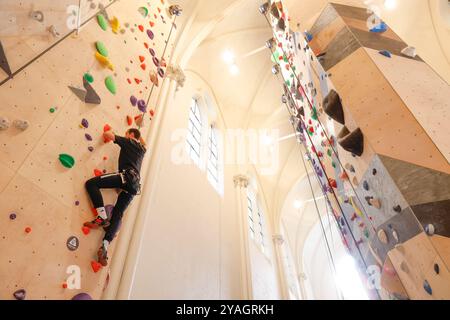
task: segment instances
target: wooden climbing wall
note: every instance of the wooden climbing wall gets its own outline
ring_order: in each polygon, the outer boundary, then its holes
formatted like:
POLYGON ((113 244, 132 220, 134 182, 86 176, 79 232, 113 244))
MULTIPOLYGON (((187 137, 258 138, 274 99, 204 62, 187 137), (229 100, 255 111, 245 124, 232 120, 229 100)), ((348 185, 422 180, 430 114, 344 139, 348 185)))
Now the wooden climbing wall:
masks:
POLYGON ((273 28, 275 42, 271 46, 272 60, 278 67, 278 73, 284 82, 286 100, 292 116, 291 120, 306 148, 310 165, 320 182, 330 210, 335 216, 345 244, 360 268, 363 277, 371 273, 371 267, 377 266, 381 273, 381 287, 372 286, 368 294, 375 299, 450 299, 449 259, 450 231, 450 168, 448 160, 449 131, 445 129, 450 88, 417 56, 406 56, 401 52, 408 46, 383 22, 369 30, 368 23, 370 16, 365 9, 333 4, 327 6, 311 29, 303 34, 289 31, 289 16, 281 1, 275 0, 260 9, 268 16, 273 28), (332 99, 334 89, 339 98, 332 99))
MULTIPOLYGON (((84 188, 85 181, 94 176, 95 169, 105 172, 117 171, 118 146, 105 144, 100 136, 106 123, 122 136, 128 128, 137 126, 134 120, 130 127, 127 122, 127 115, 133 119, 143 113, 130 103, 130 96, 146 101, 153 86, 149 74, 160 69, 159 86, 155 86, 144 116, 143 133, 145 137, 155 111, 159 87, 163 80, 165 66, 161 58, 167 42, 165 61, 169 61, 174 37, 168 39, 173 19, 168 10, 168 5, 162 0, 145 1, 129 0, 124 1, 103 1, 107 15, 111 20, 115 17, 121 23, 115 34, 111 28, 115 25, 109 22, 104 31, 97 21, 98 1, 82 1, 82 11, 88 13, 85 24, 78 34, 72 33, 54 47, 55 39, 33 33, 32 21, 22 18, 19 27, 31 32, 21 35, 3 30, 0 37, 13 73, 43 51, 49 50, 0 86, 0 117, 10 120, 10 127, 0 131, 0 299, 14 299, 13 292, 22 289, 26 290, 26 299, 71 299, 76 293, 85 292, 95 299, 101 297, 108 271, 106 267, 95 273, 91 268, 104 232, 92 231, 86 235, 82 232, 82 223, 92 219, 91 205, 84 188), (87 73, 93 77, 92 86, 101 99, 100 105, 86 103, 70 90, 69 86, 83 89, 83 76, 87 73), (63 285, 68 277, 67 268, 73 265, 79 266, 81 273, 81 289, 64 288, 63 285), (114 67, 114 71, 104 67, 95 59, 96 41, 101 41, 107 49, 109 60, 114 67), (64 168, 58 159, 59 154, 69 154, 76 160, 72 169, 64 168), (74 235, 79 241, 78 249, 70 252, 65 242, 74 235), (30 126, 23 131, 13 126, 13 120, 27 120, 30 126), (112 77, 116 87, 116 95, 109 91, 105 84, 106 77, 112 77), (87 128, 81 126, 83 118, 90 124, 87 128), (144 16, 142 7, 146 8, 148 15, 144 16), (92 142, 86 138, 86 133, 92 137, 92 142)), ((34 4, 34 10, 42 10, 46 23, 54 16, 65 15, 65 8, 71 1, 60 1, 57 6, 49 6, 55 1, 1 1, 0 12, 29 11, 28 5, 34 4)), ((104 192, 106 204, 114 205, 117 193, 113 190, 104 192)))

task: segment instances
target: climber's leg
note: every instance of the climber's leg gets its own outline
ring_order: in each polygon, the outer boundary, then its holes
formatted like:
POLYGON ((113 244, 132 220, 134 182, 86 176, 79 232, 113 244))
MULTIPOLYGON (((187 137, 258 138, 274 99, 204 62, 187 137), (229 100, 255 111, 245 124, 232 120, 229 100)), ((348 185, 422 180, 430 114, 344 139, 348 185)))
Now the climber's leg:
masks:
POLYGON ((121 175, 117 173, 107 174, 97 177, 91 179, 86 182, 85 186, 98 215, 96 219, 91 222, 86 222, 84 225, 87 227, 96 229, 101 226, 105 227, 108 225, 107 218, 106 210, 104 206, 103 198, 100 189, 122 188, 123 183, 121 175))
POLYGON ((115 237, 120 227, 124 211, 125 211, 131 202, 134 196, 124 191, 122 191, 119 195, 118 199, 112 213, 110 224, 107 228, 105 228, 106 233, 101 247, 98 252, 98 261, 104 266, 106 266, 108 262, 107 250, 109 245, 115 237))

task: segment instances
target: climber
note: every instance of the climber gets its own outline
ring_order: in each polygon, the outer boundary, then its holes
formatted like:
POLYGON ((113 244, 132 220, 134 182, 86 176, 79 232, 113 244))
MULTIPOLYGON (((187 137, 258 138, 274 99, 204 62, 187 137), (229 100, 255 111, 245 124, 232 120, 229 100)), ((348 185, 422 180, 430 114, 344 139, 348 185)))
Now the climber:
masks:
POLYGON ((84 226, 93 229, 97 229, 103 227, 106 232, 101 246, 98 252, 98 262, 104 266, 107 266, 108 262, 107 250, 109 245, 113 240, 119 229, 123 214, 126 209, 130 204, 135 195, 140 194, 140 171, 142 163, 146 150, 146 145, 139 130, 133 128, 126 131, 125 137, 118 136, 111 131, 104 132, 103 137, 106 143, 112 141, 121 148, 118 161, 119 172, 106 174, 91 179, 86 182, 85 186, 90 197, 97 214, 97 216, 93 221, 84 223, 84 226), (121 190, 109 220, 107 214, 100 189, 113 189, 116 188, 121 190))

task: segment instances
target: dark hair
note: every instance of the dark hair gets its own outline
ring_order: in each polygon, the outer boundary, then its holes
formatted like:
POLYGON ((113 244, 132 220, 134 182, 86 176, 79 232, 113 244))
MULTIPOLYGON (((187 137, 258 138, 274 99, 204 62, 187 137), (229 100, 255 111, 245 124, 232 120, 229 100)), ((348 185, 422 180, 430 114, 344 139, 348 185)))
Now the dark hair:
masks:
POLYGON ((141 135, 140 131, 139 130, 134 128, 130 128, 127 132, 130 134, 133 134, 135 139, 140 139, 141 135))

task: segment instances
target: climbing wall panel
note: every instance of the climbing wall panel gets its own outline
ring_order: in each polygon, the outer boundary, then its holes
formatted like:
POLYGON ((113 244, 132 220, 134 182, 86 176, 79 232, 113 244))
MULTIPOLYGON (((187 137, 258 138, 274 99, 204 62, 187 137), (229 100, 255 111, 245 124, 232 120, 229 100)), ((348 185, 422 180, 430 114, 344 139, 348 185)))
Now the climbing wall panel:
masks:
POLYGON ((400 98, 396 92, 386 80, 381 72, 371 60, 364 49, 360 48, 330 70, 333 75, 333 83, 344 98, 346 106, 376 152, 388 156, 445 172, 450 174, 450 168, 446 160, 400 98), (358 82, 351 81, 358 78, 358 82))
POLYGON ((423 62, 410 59, 401 56, 393 55, 391 59, 387 59, 376 51, 368 48, 366 50, 371 58, 387 80, 407 106, 408 108, 448 161, 450 161, 450 130, 448 130, 448 124, 450 117, 450 86, 433 71, 430 66, 423 62), (426 110, 423 106, 427 106, 426 110))
MULTIPOLYGON (((114 23, 106 21, 106 31, 101 28, 96 18, 88 21, 78 34, 73 33, 43 54, 39 59, 31 62, 38 50, 19 63, 31 64, 0 86, 0 117, 9 118, 11 126, 0 131, 0 236, 0 250, 4 259, 0 260, 0 299, 14 299, 13 293, 19 289, 26 289, 26 299, 71 299, 76 293, 85 292, 95 299, 101 298, 109 268, 103 268, 95 274, 91 265, 96 259, 96 253, 104 232, 93 231, 85 235, 82 229, 83 222, 94 219, 90 202, 84 188, 85 181, 94 176, 94 169, 103 172, 115 172, 117 168, 118 146, 103 143, 102 134, 106 123, 122 136, 130 126, 136 127, 135 117, 143 115, 145 120, 142 129, 144 138, 151 123, 166 65, 161 58, 167 41, 167 51, 164 58, 169 62, 174 40, 167 40, 172 24, 172 18, 168 16, 164 1, 101 1, 105 5, 112 3, 103 14, 112 20, 115 16, 121 25, 113 32, 114 23), (81 289, 62 288, 69 275, 66 271, 68 266, 77 265, 81 271, 81 289), (84 91, 83 76, 90 81, 90 85, 102 100, 100 104, 84 103, 84 94, 76 95, 84 91), (145 104, 153 85, 148 74, 152 71, 161 73, 158 77, 159 86, 154 87, 150 103, 145 110, 132 105, 131 96, 145 104), (95 57, 97 40, 102 43, 114 71, 102 65, 95 57), (72 155, 76 164, 70 169, 63 166, 57 157, 61 154, 72 155), (74 235, 79 241, 78 249, 70 251, 65 242, 74 235), (29 127, 22 131, 12 126, 13 120, 27 120, 29 127), (115 86, 108 89, 106 85, 106 77, 111 78, 115 86), (138 8, 145 6, 149 13, 145 18, 138 8), (127 115, 131 120, 131 126, 127 120, 127 115)), ((82 11, 98 13, 98 1, 82 1, 82 11)), ((104 194, 105 204, 113 205, 117 195, 116 190, 106 190, 104 194)), ((24 42, 30 43, 42 41, 30 35, 24 42)), ((115 251, 113 242, 110 255, 115 251)))

